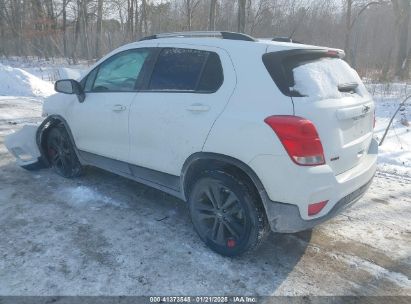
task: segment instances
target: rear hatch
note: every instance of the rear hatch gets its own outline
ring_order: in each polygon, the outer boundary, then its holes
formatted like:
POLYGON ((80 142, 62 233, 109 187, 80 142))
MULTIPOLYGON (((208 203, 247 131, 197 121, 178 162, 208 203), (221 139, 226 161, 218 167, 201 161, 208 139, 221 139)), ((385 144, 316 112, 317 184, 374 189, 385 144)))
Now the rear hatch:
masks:
POLYGON ((335 50, 311 49, 295 49, 285 51, 269 52, 263 56, 263 61, 271 76, 281 91, 293 101, 295 115, 311 120, 317 128, 323 147, 326 162, 332 169, 336 176, 358 165, 366 155, 372 139, 374 119, 374 103, 357 73, 341 58, 343 53, 335 50))

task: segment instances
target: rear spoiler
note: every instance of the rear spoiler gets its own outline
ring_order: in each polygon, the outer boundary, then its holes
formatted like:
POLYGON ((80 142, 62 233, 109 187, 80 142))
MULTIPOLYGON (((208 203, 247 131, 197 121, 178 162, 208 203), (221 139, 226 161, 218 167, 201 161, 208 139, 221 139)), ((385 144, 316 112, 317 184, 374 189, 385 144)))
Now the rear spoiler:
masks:
POLYGON ((262 57, 263 62, 273 80, 284 95, 292 97, 300 97, 302 96, 297 92, 289 90, 295 84, 292 70, 303 62, 326 57, 333 58, 344 58, 345 54, 344 51, 335 49, 294 49, 290 50, 266 53, 262 57))

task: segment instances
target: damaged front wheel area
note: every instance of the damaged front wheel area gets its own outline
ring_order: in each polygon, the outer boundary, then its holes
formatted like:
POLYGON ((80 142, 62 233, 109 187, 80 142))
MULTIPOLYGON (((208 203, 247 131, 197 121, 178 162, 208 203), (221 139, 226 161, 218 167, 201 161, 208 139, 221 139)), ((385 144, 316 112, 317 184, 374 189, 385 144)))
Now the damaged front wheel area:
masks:
POLYGON ((52 128, 48 133, 47 138, 46 152, 50 164, 56 173, 64 177, 68 178, 72 178, 81 175, 82 171, 82 165, 78 159, 71 142, 68 134, 64 127, 60 125, 52 128))

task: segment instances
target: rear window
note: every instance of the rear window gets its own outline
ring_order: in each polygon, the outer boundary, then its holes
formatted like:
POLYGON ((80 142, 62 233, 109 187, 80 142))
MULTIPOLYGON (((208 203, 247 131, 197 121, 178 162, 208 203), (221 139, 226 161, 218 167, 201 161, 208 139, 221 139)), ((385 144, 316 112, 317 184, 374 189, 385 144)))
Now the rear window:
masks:
POLYGON ((323 99, 340 98, 348 94, 354 94, 361 81, 358 75, 346 62, 341 59, 333 58, 322 58, 318 60, 305 62, 300 62, 297 66, 292 69, 293 75, 294 85, 289 89, 297 94, 292 95, 298 95, 323 99))
POLYGON ((189 49, 168 48, 170 49, 163 49, 159 56, 152 75, 149 87, 150 90, 177 90, 194 91, 195 89, 207 55, 207 52, 189 49))
POLYGON ((223 80, 223 72, 219 56, 213 52, 191 49, 169 48, 165 48, 160 53, 154 68, 152 74, 148 89, 155 91, 186 91, 210 93, 218 90, 222 84, 223 80))
POLYGON ((288 96, 297 97, 310 97, 318 99, 333 98, 339 98, 348 94, 355 94, 358 87, 363 85, 358 75, 345 61, 327 53, 327 51, 308 51, 296 49, 297 50, 274 52, 263 55, 263 61, 266 68, 275 83, 282 93, 288 96))

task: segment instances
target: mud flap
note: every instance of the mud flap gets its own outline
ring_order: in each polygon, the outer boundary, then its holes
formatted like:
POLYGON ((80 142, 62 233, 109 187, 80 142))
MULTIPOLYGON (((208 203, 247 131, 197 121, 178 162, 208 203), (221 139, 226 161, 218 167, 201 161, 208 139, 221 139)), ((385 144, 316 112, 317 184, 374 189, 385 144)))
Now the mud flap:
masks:
POLYGON ((26 169, 35 169, 43 167, 43 164, 41 160, 41 154, 36 141, 36 137, 39 124, 35 124, 31 125, 27 125, 23 126, 23 128, 16 132, 5 137, 5 146, 9 151, 16 159, 17 164, 22 167, 26 169))

